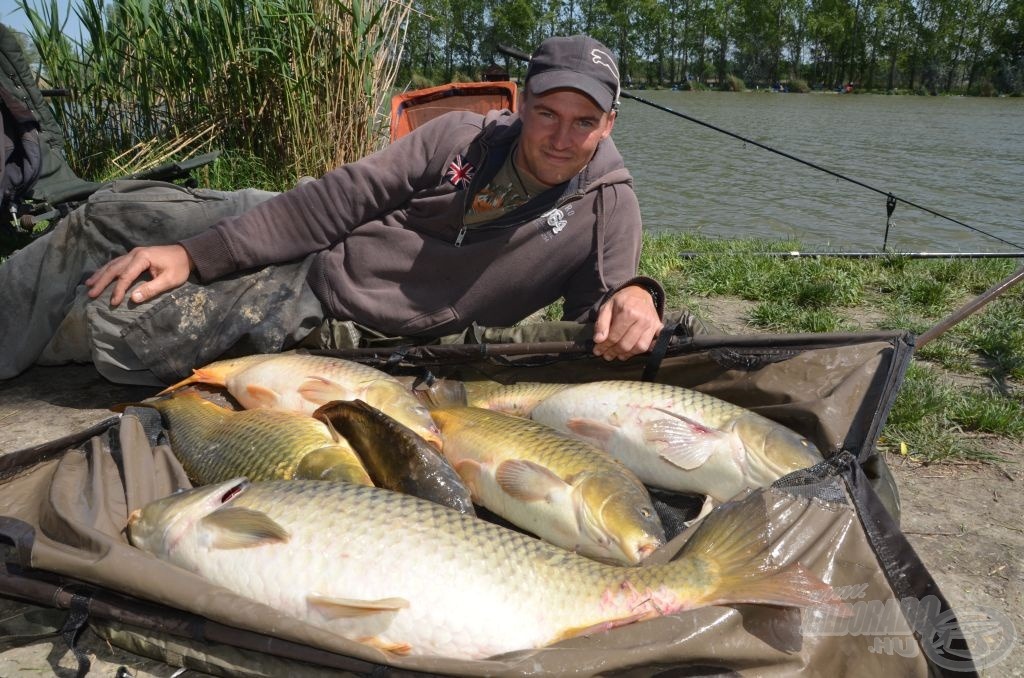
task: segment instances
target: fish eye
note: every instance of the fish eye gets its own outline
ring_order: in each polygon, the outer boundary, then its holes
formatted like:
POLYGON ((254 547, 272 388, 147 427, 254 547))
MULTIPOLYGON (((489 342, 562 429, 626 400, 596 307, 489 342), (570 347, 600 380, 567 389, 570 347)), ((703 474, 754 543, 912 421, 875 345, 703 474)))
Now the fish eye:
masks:
POLYGON ((649 509, 645 508, 641 508, 640 510, 640 514, 645 518, 650 518, 652 514, 652 513, 649 509))

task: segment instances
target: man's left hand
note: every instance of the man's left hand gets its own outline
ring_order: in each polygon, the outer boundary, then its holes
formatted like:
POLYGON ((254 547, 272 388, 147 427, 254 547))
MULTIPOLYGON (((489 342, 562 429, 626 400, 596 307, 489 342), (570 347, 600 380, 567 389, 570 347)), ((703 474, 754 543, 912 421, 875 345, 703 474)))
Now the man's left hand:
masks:
POLYGON ((654 343, 663 326, 651 295, 645 288, 635 285, 630 285, 618 291, 599 308, 594 330, 594 354, 610 361, 616 359, 625 360, 635 355, 648 351, 654 343))

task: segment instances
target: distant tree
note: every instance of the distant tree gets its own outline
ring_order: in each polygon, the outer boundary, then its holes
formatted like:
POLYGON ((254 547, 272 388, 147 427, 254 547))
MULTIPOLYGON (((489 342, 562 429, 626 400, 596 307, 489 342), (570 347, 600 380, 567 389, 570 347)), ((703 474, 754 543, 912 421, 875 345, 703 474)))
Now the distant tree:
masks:
POLYGON ((994 49, 990 62, 994 83, 999 90, 1007 93, 1024 94, 1024 0, 1009 0, 1003 16, 1005 20, 995 25, 992 41, 994 49))

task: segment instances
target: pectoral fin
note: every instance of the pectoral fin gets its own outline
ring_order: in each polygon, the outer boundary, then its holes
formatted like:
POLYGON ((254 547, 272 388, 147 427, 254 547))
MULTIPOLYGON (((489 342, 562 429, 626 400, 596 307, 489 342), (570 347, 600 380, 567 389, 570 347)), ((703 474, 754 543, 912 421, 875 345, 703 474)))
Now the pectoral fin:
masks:
POLYGON ((526 460, 509 460, 501 463, 498 467, 496 474, 497 483, 509 496, 522 501, 540 501, 545 500, 558 491, 563 491, 568 488, 567 483, 551 470, 539 464, 526 460))
POLYGON ((312 403, 319 405, 335 400, 352 400, 351 396, 345 389, 335 382, 325 378, 316 376, 309 376, 299 387, 297 390, 302 397, 312 403))
POLYGON ((262 545, 287 542, 290 535, 285 529, 264 513, 241 507, 225 506, 209 514, 200 520, 200 526, 210 532, 211 536, 210 544, 216 548, 226 549, 249 548, 262 545))
POLYGON ((579 436, 597 441, 599 445, 605 443, 617 432, 617 427, 604 422, 592 419, 580 418, 573 418, 566 421, 567 428, 573 433, 579 436))
POLYGON ((381 651, 397 655, 404 656, 410 654, 412 650, 412 646, 407 643, 388 642, 382 640, 377 637, 366 637, 358 639, 358 641, 381 651))
POLYGON ((246 385, 245 391, 250 398, 257 403, 256 407, 267 408, 272 408, 276 407, 280 399, 280 394, 269 387, 257 384, 246 385))
POLYGON ((720 430, 705 425, 697 421, 661 408, 655 408, 667 416, 646 422, 644 426, 644 437, 647 442, 659 445, 659 455, 667 461, 686 470, 691 470, 702 466, 722 443, 728 434, 720 430))
POLYGON ((459 461, 453 465, 456 471, 470 491, 472 500, 476 501, 480 500, 479 484, 480 478, 483 472, 483 466, 478 462, 471 459, 465 459, 459 461))
POLYGON ((306 598, 308 604, 330 619, 356 617, 387 612, 392 612, 409 607, 409 602, 405 599, 397 597, 374 600, 339 598, 312 593, 306 598))

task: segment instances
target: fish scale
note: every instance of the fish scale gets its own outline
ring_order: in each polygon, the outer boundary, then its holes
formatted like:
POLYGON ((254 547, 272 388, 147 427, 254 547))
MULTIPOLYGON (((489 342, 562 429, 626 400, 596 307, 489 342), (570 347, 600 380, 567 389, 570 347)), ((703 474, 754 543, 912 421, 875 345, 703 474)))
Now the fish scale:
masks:
POLYGON ((326 426, 321 422, 308 416, 286 411, 266 410, 233 411, 219 406, 190 391, 172 397, 143 404, 159 410, 167 421, 171 446, 189 477, 197 484, 220 482, 243 474, 254 480, 289 479, 299 476, 309 478, 307 467, 329 478, 343 479, 370 485, 369 479, 354 451, 342 440, 335 440, 326 426), (324 456, 328 463, 311 463, 313 453, 324 456))
POLYGON ((194 370, 193 375, 165 389, 160 395, 177 390, 189 384, 202 383, 225 387, 245 409, 269 408, 312 414, 318 407, 332 401, 361 399, 402 423, 439 449, 440 438, 427 410, 401 382, 381 370, 352 361, 326 356, 287 352, 278 354, 258 354, 218 361, 194 370))
POLYGON ((301 481, 252 483, 239 479, 216 486, 201 488, 156 501, 131 516, 128 535, 135 545, 243 595, 265 603, 316 626, 394 652, 469 659, 543 646, 565 637, 709 604, 747 602, 802 606, 818 605, 831 588, 796 565, 779 570, 768 562, 763 501, 724 506, 695 534, 679 559, 665 565, 630 567, 602 564, 510 530, 411 496, 371 487, 301 481), (287 539, 260 541, 245 548, 219 548, 219 537, 233 533, 230 521, 215 517, 240 508, 249 509, 237 532, 245 535, 255 512, 286 532, 287 539), (387 601, 391 608, 354 616, 333 614, 328 599, 349 611, 361 601, 387 601))
POLYGON ((435 420, 441 420, 442 433, 446 425, 453 433, 458 424, 464 424, 458 431, 458 435, 475 438, 474 442, 501 441, 506 445, 515 449, 529 450, 530 459, 570 475, 584 471, 604 468, 625 471, 625 466, 615 459, 602 455, 595 457, 579 453, 581 449, 577 440, 560 434, 547 425, 512 416, 497 416, 483 408, 469 408, 436 409, 431 413, 435 420))
POLYGON ((566 386, 553 393, 546 384, 502 387, 488 392, 470 404, 505 411, 519 411, 534 420, 590 441, 623 463, 647 485, 682 492, 704 494, 723 502, 745 489, 766 486, 788 473, 820 463, 822 456, 811 442, 780 424, 747 409, 702 392, 661 383, 624 380, 611 380, 566 386))
POLYGON ((448 407, 431 410, 445 440, 442 452, 472 491, 474 501, 514 524, 556 544, 596 558, 635 564, 664 542, 664 532, 646 489, 629 469, 593 445, 527 419, 474 407, 448 407))

